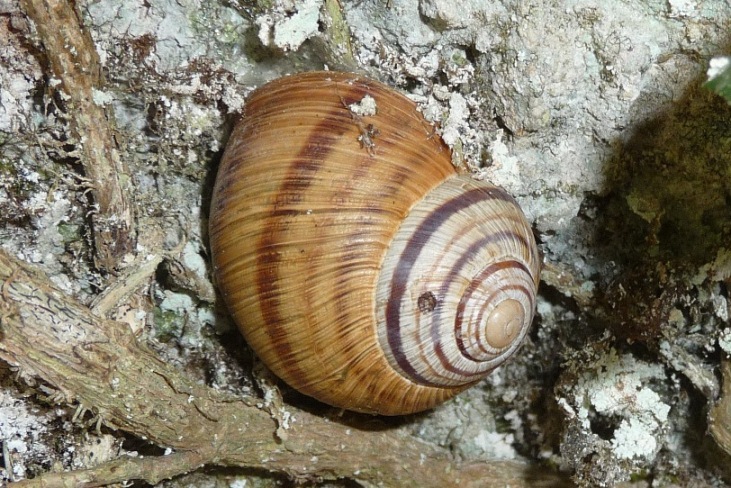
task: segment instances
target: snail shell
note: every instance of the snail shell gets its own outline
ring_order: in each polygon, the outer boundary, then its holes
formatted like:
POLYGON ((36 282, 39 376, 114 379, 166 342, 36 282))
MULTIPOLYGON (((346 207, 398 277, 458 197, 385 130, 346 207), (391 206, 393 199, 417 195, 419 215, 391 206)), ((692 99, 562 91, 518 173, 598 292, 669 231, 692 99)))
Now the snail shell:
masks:
POLYGON ((528 330, 533 316, 540 269, 536 245, 530 228, 517 204, 504 190, 455 171, 447 147, 409 99, 382 84, 356 75, 331 72, 312 72, 274 80, 252 93, 225 151, 215 185, 210 220, 211 248, 217 282, 230 312, 253 350, 276 375, 298 390, 328 404, 357 411, 393 415, 429 409, 479 381, 516 351, 528 330), (357 114, 352 109, 368 95, 376 101, 376 114, 357 114))

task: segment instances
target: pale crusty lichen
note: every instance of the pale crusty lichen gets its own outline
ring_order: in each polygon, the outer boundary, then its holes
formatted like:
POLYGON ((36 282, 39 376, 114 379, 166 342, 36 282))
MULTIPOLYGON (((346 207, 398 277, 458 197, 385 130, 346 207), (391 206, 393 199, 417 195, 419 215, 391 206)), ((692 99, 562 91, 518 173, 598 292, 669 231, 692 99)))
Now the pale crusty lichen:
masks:
POLYGON ((319 30, 320 10, 324 0, 305 0, 296 4, 284 5, 290 3, 282 1, 275 2, 275 7, 265 14, 259 16, 256 20, 259 30, 258 37, 263 45, 277 48, 286 51, 292 51, 297 49, 308 39, 316 35, 319 30))
MULTIPOLYGON (((671 407, 665 402, 666 372, 662 366, 641 361, 630 354, 620 354, 612 347, 605 352, 601 352, 588 360, 574 360, 570 362, 558 389, 558 401, 568 420, 571 435, 564 439, 563 451, 569 453, 584 445, 582 455, 574 458, 574 468, 579 473, 588 472, 584 464, 603 465, 600 472, 611 473, 603 482, 616 482, 651 466, 660 449, 665 445, 668 428, 668 417, 671 407), (586 456, 587 452, 594 452, 597 456, 586 456), (612 464, 617 466, 616 470, 607 469, 612 464)), ((593 481, 597 481, 597 469, 592 471, 593 481)))
POLYGON ((719 347, 724 351, 727 356, 731 356, 731 328, 725 328, 720 331, 718 341, 719 347))

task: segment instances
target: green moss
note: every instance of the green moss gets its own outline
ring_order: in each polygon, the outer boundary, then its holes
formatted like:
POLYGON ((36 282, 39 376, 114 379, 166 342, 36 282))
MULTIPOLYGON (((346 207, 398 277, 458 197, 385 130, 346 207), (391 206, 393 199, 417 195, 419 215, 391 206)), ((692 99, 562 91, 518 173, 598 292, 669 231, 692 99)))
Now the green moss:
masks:
POLYGON ((331 52, 332 57, 339 60, 344 66, 354 66, 355 64, 351 42, 351 31, 341 9, 339 2, 335 0, 326 0, 324 6, 326 12, 330 19, 329 25, 326 25, 325 36, 331 52))
POLYGON ((649 471, 645 469, 640 469, 642 470, 634 471, 630 476, 630 481, 633 482, 641 482, 647 480, 650 475, 649 471))
POLYGON ((163 310, 156 306, 153 311, 154 321, 154 334, 156 339, 162 343, 166 343, 175 338, 179 337, 181 333, 181 325, 183 322, 183 318, 173 311, 163 310))
POLYGON ((57 229, 59 233, 63 238, 64 243, 67 244, 78 241, 82 239, 82 226, 77 224, 73 224, 62 222, 58 224, 57 229))
POLYGON ((624 209, 615 208, 615 218, 620 218, 614 228, 622 248, 628 248, 627 257, 635 254, 638 259, 653 257, 674 261, 679 264, 701 264, 709 261, 721 247, 728 246, 731 234, 731 108, 719 99, 700 89, 700 82, 673 109, 640 127, 620 150, 610 170, 614 176, 612 184, 616 204, 624 209), (632 243, 627 238, 628 234, 639 238, 632 243))
POLYGON ((2 146, 8 143, 12 140, 12 135, 6 132, 0 131, 0 146, 2 146))
POLYGON ((463 67, 467 65, 469 62, 464 53, 465 52, 457 51, 456 50, 452 53, 451 58, 451 60, 455 65, 459 67, 463 67))
POLYGON ((12 161, 4 158, 0 158, 0 175, 15 175, 15 166, 12 161))
POLYGON ((707 82, 705 83, 705 87, 725 98, 731 104, 731 58, 718 58, 710 62, 713 68, 714 61, 718 64, 723 64, 725 59, 726 66, 715 76, 707 82))

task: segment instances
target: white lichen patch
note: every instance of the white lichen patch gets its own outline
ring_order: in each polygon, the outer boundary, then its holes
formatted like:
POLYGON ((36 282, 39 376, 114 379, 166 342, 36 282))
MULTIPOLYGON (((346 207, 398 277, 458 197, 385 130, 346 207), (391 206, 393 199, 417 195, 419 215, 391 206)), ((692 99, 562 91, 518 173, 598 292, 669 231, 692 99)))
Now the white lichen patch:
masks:
POLYGON ((197 103, 189 95, 173 98, 162 95, 159 100, 160 112, 162 114, 160 122, 167 129, 162 133, 163 145, 169 153, 168 158, 170 163, 192 169, 201 163, 199 154, 207 150, 215 151, 219 150, 219 140, 209 135, 216 132, 223 122, 222 115, 213 104, 204 106, 197 103), (208 147, 201 147, 202 142, 208 143, 208 147))
MULTIPOLYGON (((521 459, 521 455, 516 451, 515 446, 520 444, 522 421, 518 412, 510 411, 498 421, 488 398, 478 387, 464 392, 451 401, 437 408, 429 415, 413 426, 414 432, 423 439, 444 446, 450 446, 455 456, 462 459, 481 460, 487 461, 497 459, 521 459)), ((499 386, 499 380, 487 387, 491 391, 508 391, 516 389, 510 385, 499 386)))
POLYGON ((728 322, 729 318, 729 305, 727 300, 725 296, 715 294, 711 297, 711 301, 715 315, 723 322, 728 322))
POLYGON ((506 433, 506 434, 484 430, 478 430, 476 435, 472 440, 475 446, 480 449, 491 459, 515 459, 518 457, 514 447, 515 439, 513 433, 506 433))
POLYGON ((669 0, 668 2, 671 11, 670 14, 671 17, 692 17, 696 15, 697 3, 692 0, 669 0))
POLYGON ((245 103, 245 93, 236 86, 227 85, 223 87, 223 91, 221 95, 221 100, 226 106, 228 110, 228 113, 235 113, 241 111, 245 103))
POLYGON ((622 420, 619 426, 614 432, 614 436, 611 442, 612 447, 618 458, 623 459, 628 459, 646 457, 649 452, 657 452, 658 448, 658 443, 653 432, 640 422, 634 419, 628 420, 622 420))
POLYGON ((288 2, 279 1, 274 8, 266 14, 259 16, 256 20, 259 30, 258 36, 261 43, 266 46, 272 46, 287 51, 298 49, 306 40, 318 33, 319 27, 320 10, 322 6, 323 0, 305 0, 296 4, 296 8, 288 2))
POLYGON ((192 137, 201 135, 205 131, 220 125, 220 115, 217 111, 203 107, 195 103, 189 98, 178 100, 170 99, 162 96, 161 100, 167 109, 165 114, 166 118, 171 119, 186 120, 187 134, 192 137))
POLYGON ((96 89, 93 89, 92 92, 93 99, 95 104, 102 106, 110 104, 114 101, 113 95, 109 92, 96 89))
POLYGON ((511 153, 510 149, 505 140, 505 135, 503 131, 496 131, 488 147, 489 152, 493 161, 493 165, 489 171, 489 180, 499 182, 500 185, 508 189, 514 188, 521 183, 521 168, 520 159, 511 153))
POLYGON ((119 55, 119 48, 131 41, 149 43, 149 50, 141 61, 145 67, 161 73, 183 67, 192 61, 211 52, 216 52, 219 62, 233 72, 244 72, 250 68, 249 60, 239 52, 240 37, 249 25, 235 10, 212 3, 201 3, 194 0, 135 0, 124 2, 113 0, 100 0, 87 4, 83 11, 93 29, 97 50, 103 64, 119 55))
POLYGON ((593 430, 592 424, 602 423, 615 426, 606 443, 617 459, 633 460, 641 465, 652 461, 664 443, 670 407, 650 385, 652 383, 661 384, 665 382, 665 372, 661 366, 640 361, 629 354, 619 354, 612 348, 607 353, 600 356, 589 364, 572 363, 570 367, 578 378, 566 396, 559 397, 559 401, 570 414, 578 418, 587 437, 595 441, 596 434, 593 430))
POLYGON ((198 247, 192 242, 188 242, 184 247, 183 252, 181 257, 187 268, 198 275, 201 279, 207 275, 207 265, 205 261, 198 251, 198 247))
POLYGON ((15 133, 22 127, 27 126, 27 114, 31 112, 30 108, 32 104, 31 93, 34 87, 34 80, 20 73, 3 70, 0 73, 0 131, 15 133))
POLYGON ((449 86, 457 86, 468 83, 474 74, 475 66, 466 61, 465 51, 456 46, 449 45, 447 35, 436 35, 435 30, 425 24, 417 9, 411 5, 403 6, 395 5, 391 8, 379 13, 371 12, 374 6, 364 2, 348 9, 344 12, 356 41, 355 55, 362 66, 382 66, 385 74, 395 79, 396 84, 403 84, 408 76, 421 82, 428 87, 432 85, 436 76, 443 74, 449 86), (391 41, 394 36, 400 36, 399 41, 406 49, 391 41))
MULTIPOLYGON (((104 0, 91 3, 88 7, 88 12, 94 23, 104 35, 104 38, 117 39, 124 37, 137 38, 148 36, 153 40, 155 47, 145 61, 155 65, 164 70, 175 68, 189 59, 204 52, 204 47, 196 37, 194 30, 183 4, 164 0, 150 2, 145 9, 143 0, 122 3, 104 0)), ((115 46, 113 41, 108 44, 104 42, 97 45, 103 63, 111 54, 115 46)))
POLYGON ((475 14, 485 8, 485 2, 481 0, 473 0, 461 1, 456 9, 453 0, 422 0, 419 4, 419 10, 422 15, 443 29, 457 29, 466 27, 473 23, 475 14))
MULTIPOLYGON (((13 471, 12 475, 13 479, 19 479, 26 476, 26 460, 50 457, 51 448, 46 444, 45 437, 49 420, 48 415, 33 411, 24 401, 11 395, 9 391, 0 389, 0 440, 4 445, 11 458, 12 462, 5 461, 5 466, 12 466, 13 471)), ((10 479, 10 474, 5 471, 4 467, 0 465, 0 481, 10 479)))
POLYGON ((59 224, 67 220, 71 204, 66 195, 59 191, 41 192, 32 195, 28 202, 28 206, 36 216, 33 220, 33 225, 36 230, 35 235, 38 246, 35 249, 33 255, 29 256, 31 262, 54 262, 57 256, 63 252, 64 238, 58 229, 59 224))
POLYGON ((723 350, 727 357, 731 356, 731 328, 725 328, 719 333, 718 342, 719 347, 723 350))
MULTIPOLYGON (((12 224, 0 225, 0 242, 7 251, 28 262, 41 264, 49 271, 50 279, 65 292, 74 292, 79 290, 80 286, 78 282, 72 284, 62 263, 64 252, 80 240, 78 218, 78 205, 63 178, 57 178, 53 186, 47 179, 48 170, 33 158, 33 150, 29 150, 12 161, 12 171, 0 171, 0 213, 10 221, 10 215, 23 216, 28 219, 26 225, 16 225, 12 224)), ((0 157, 0 167, 5 163, 0 157)))
POLYGON ((12 27, 7 22, 7 18, 3 17, 0 21, 0 72, 0 132, 15 134, 27 130, 30 124, 33 107, 32 95, 38 81, 42 76, 40 68, 34 56, 28 56, 19 38, 11 33, 12 27))
POLYGON ((449 103, 449 115, 442 128, 442 138, 448 146, 453 147, 462 136, 468 132, 468 121, 470 113, 467 101, 461 94, 454 92, 450 94, 449 103))

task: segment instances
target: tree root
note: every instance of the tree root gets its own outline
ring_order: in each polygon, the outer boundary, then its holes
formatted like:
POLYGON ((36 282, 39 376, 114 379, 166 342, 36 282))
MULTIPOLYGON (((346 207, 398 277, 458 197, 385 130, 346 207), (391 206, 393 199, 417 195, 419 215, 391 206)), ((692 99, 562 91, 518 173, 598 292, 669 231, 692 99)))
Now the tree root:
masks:
MULTIPOLYGON (((281 473, 300 479, 331 479, 348 478, 363 482, 388 486, 449 487, 484 486, 488 483, 517 487, 564 486, 569 482, 550 471, 513 461, 457 463, 441 448, 387 430, 377 431, 360 430, 290 407, 292 421, 284 441, 275 434, 277 426, 268 412, 257 407, 259 400, 228 394, 193 382, 137 341, 127 326, 95 315, 86 307, 49 284, 46 276, 0 249, 0 358, 29 375, 40 378, 59 391, 61 398, 87 406, 110 428, 123 430, 176 452, 175 457, 167 456, 159 469, 150 472, 138 458, 123 458, 77 473, 48 474, 42 478, 43 486, 100 486, 124 479, 142 479, 153 481, 188 472, 206 464, 255 468, 281 473)), ((40 486, 33 480, 15 486, 40 486)))

